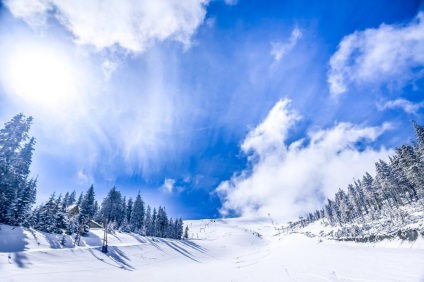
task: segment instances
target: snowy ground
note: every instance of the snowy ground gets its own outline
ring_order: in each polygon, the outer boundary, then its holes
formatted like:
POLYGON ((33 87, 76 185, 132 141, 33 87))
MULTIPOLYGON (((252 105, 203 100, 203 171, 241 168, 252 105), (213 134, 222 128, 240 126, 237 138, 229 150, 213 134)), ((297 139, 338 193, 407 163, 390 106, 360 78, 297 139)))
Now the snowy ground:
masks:
POLYGON ((89 237, 84 238, 85 246, 72 248, 72 239, 67 237, 64 249, 59 243, 63 236, 50 235, 46 236, 42 233, 2 225, 0 233, 0 281, 99 281, 205 281, 393 281, 424 281, 424 250, 423 237, 414 243, 397 241, 361 244, 329 241, 318 242, 317 238, 309 238, 301 234, 277 235, 269 219, 230 219, 212 221, 208 220, 186 221, 190 229, 190 240, 180 241, 165 239, 155 239, 121 233, 109 236, 109 254, 103 254, 100 250, 102 230, 93 230, 89 237))

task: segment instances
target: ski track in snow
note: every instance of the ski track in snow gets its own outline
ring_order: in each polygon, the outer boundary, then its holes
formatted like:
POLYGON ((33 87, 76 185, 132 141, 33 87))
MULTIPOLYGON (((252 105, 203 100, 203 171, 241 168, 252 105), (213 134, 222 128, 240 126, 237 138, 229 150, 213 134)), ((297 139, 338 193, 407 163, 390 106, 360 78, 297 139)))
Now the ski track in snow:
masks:
POLYGON ((268 220, 228 219, 226 220, 207 220, 187 221, 190 231, 190 239, 181 241, 176 240, 145 237, 123 233, 110 234, 109 239, 109 252, 105 254, 101 252, 102 230, 92 230, 89 236, 82 239, 83 246, 72 247, 72 238, 66 238, 65 248, 59 242, 62 236, 51 235, 29 230, 9 230, 5 225, 0 232, 0 244, 10 244, 0 248, 20 251, 0 252, 0 281, 12 282, 23 281, 95 281, 100 280, 109 281, 184 281, 346 281, 382 282, 387 281, 424 281, 424 251, 421 244, 413 245, 409 248, 390 248, 379 246, 328 241, 317 243, 316 238, 309 238, 300 234, 278 235, 268 220))

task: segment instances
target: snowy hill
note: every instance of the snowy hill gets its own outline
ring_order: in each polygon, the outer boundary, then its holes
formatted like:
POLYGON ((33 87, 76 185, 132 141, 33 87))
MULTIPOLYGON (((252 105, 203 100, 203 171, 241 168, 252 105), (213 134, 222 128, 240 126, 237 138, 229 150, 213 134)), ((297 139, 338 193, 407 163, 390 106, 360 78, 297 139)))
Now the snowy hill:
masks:
MULTIPOLYGON (((0 233, 0 281, 99 281, 202 281, 401 281, 424 281, 424 241, 422 237, 413 242, 396 240, 392 241, 382 241, 375 244, 367 243, 337 242, 325 239, 321 242, 315 237, 311 238, 302 234, 296 233, 279 235, 269 219, 242 219, 185 221, 190 229, 189 240, 179 240, 145 237, 133 234, 117 233, 109 236, 109 251, 106 255, 100 251, 102 230, 91 230, 88 237, 83 237, 82 246, 73 247, 71 236, 65 237, 65 245, 61 245, 62 235, 51 235, 32 230, 2 225, 0 233)), ((308 227, 312 230, 321 228, 317 222, 308 227)))

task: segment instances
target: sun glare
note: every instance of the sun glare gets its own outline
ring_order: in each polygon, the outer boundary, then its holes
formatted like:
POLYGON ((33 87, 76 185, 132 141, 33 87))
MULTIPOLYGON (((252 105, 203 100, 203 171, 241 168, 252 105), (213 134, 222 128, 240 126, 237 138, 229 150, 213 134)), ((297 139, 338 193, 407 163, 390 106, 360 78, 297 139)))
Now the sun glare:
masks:
POLYGON ((8 70, 9 76, 9 83, 12 91, 12 95, 22 100, 35 106, 42 106, 50 109, 61 108, 69 103, 75 94, 75 71, 71 61, 64 52, 56 49, 39 46, 30 46, 15 50, 9 60, 8 70))

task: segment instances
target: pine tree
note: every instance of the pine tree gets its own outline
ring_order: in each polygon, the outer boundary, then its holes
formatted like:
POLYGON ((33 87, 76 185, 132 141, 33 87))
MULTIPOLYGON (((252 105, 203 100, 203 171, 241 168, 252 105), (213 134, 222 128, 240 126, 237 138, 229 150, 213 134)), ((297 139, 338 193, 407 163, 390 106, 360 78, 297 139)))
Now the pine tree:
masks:
POLYGON ((95 197, 94 188, 92 184, 89 189, 88 189, 81 202, 80 207, 80 218, 81 220, 86 222, 94 217, 94 216, 96 212, 95 201, 95 197))
POLYGON ((129 198, 127 205, 126 215, 128 224, 129 224, 131 220, 131 216, 133 207, 133 202, 132 198, 129 198))
POLYGON ((189 230, 188 225, 187 225, 184 232, 184 237, 182 238, 187 239, 189 238, 189 230))
POLYGON ((118 219, 118 228, 120 228, 124 225, 128 223, 126 221, 127 217, 126 213, 127 211, 127 203, 126 198, 124 195, 122 202, 122 211, 118 219))
POLYGON ((380 161, 376 163, 376 176, 375 180, 379 188, 379 192, 383 197, 392 209, 391 201, 397 208, 401 202, 400 196, 401 192, 396 178, 392 170, 388 164, 382 160, 378 160, 380 161))
POLYGON ((165 209, 160 206, 158 209, 157 220, 157 226, 158 236, 160 237, 164 237, 166 236, 166 232, 168 228, 168 218, 165 209))
POLYGON ((18 114, 11 121, 5 124, 5 128, 0 130, 0 222, 8 223, 16 225, 22 224, 24 219, 28 216, 32 205, 35 201, 36 181, 28 177, 30 170, 30 166, 35 143, 35 139, 28 136, 28 132, 32 123, 32 117, 26 118, 23 114, 18 114))
POLYGON ((327 219, 329 222, 329 223, 333 225, 335 223, 335 219, 333 213, 333 207, 332 209, 333 202, 329 199, 327 199, 328 203, 328 204, 324 206, 324 214, 327 219))
POLYGON ((121 193, 117 191, 116 187, 113 187, 109 192, 107 196, 102 203, 101 208, 99 213, 101 217, 107 220, 109 226, 118 228, 118 224, 120 221, 122 217, 123 211, 123 199, 121 193))
POLYGON ((97 201, 96 199, 94 206, 94 213, 95 215, 98 214, 99 210, 99 206, 97 201))
POLYGON ((159 236, 158 230, 157 217, 157 213, 156 208, 153 209, 152 218, 152 231, 151 236, 159 236))
POLYGON ((353 214, 354 212, 353 205, 350 201, 345 192, 341 189, 338 189, 340 190, 336 193, 336 198, 335 202, 339 209, 342 223, 348 223, 352 220, 354 216, 353 214))
POLYGON ((371 207, 371 204, 374 208, 374 210, 380 209, 382 208, 382 204, 377 191, 374 179, 373 178, 369 173, 366 173, 363 177, 362 182, 361 180, 361 185, 363 188, 366 198, 370 204, 371 207))
POLYGON ((154 236, 153 228, 152 219, 151 209, 149 205, 148 205, 146 210, 145 223, 146 232, 146 236, 154 236))
POLYGON ((364 210, 367 215, 369 212, 369 207, 365 193, 360 181, 358 180, 354 180, 355 190, 357 194, 356 196, 357 198, 358 205, 360 206, 361 214, 362 216, 362 210, 364 210))
POLYGON ((421 161, 424 162, 424 127, 423 127, 419 125, 414 121, 412 121, 416 137, 417 143, 417 154, 421 161))
POLYGON ((47 232, 50 233, 54 233, 56 230, 56 215, 55 211, 57 207, 56 203, 55 194, 56 193, 53 193, 46 204, 40 206, 39 213, 37 216, 38 217, 37 224, 33 227, 41 231, 47 232))
POLYGON ((76 203, 76 205, 80 206, 82 202, 83 198, 83 193, 82 191, 76 203))
POLYGON ((133 205, 130 223, 130 228, 131 232, 135 232, 141 234, 145 234, 145 222, 144 224, 145 210, 144 203, 141 197, 139 192, 135 200, 133 205))
POLYGON ((69 205, 69 192, 66 192, 66 193, 63 199, 62 206, 62 211, 65 212, 66 212, 67 208, 69 205))
POLYGON ((348 187, 348 194, 347 196, 349 201, 352 205, 352 218, 361 217, 363 220, 362 207, 362 202, 359 197, 359 195, 355 187, 351 184, 349 184, 348 187))
MULTIPOLYGON (((68 202, 68 206, 72 205, 76 203, 76 194, 75 190, 70 194, 68 202)), ((82 194, 81 196, 81 202, 82 200, 82 194)))
POLYGON ((337 195, 336 193, 336 197, 335 201, 331 202, 331 214, 333 215, 334 221, 334 222, 340 224, 338 225, 342 226, 342 216, 340 208, 340 204, 338 200, 337 199, 337 195))
POLYGON ((175 239, 179 239, 178 240, 182 239, 183 236, 184 226, 183 222, 181 218, 180 218, 175 221, 175 239))
POLYGON ((395 149, 396 155, 393 163, 397 170, 398 174, 398 178, 402 177, 405 187, 405 191, 409 194, 411 199, 417 200, 419 198, 424 198, 424 163, 421 162, 415 151, 413 147, 408 145, 404 145, 395 149))
POLYGON ((163 237, 168 238, 176 239, 176 230, 174 221, 171 217, 168 222, 168 226, 163 237))

